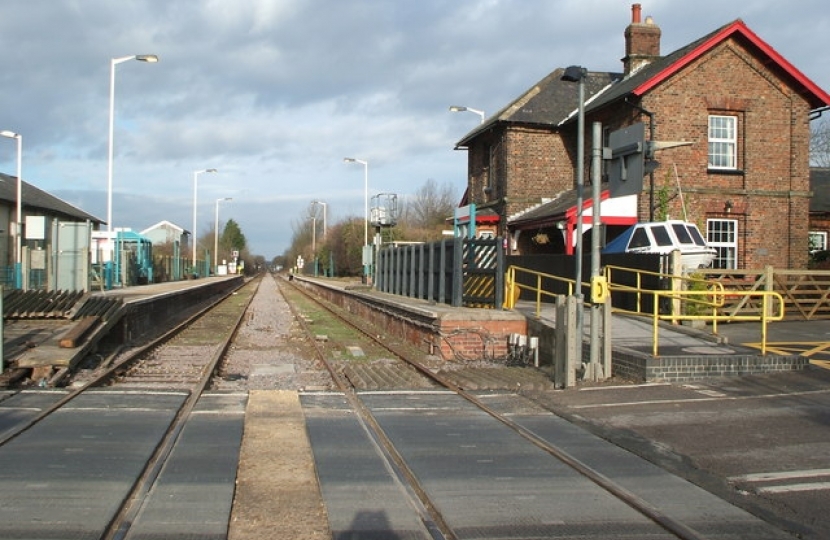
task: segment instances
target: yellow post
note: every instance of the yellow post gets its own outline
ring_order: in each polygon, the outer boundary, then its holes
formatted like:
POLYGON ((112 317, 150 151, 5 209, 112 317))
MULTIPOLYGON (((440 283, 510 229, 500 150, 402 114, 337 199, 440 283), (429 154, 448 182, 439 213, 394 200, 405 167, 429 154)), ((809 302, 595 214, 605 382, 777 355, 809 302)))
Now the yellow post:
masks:
POLYGON ((764 292, 762 297, 761 332, 761 349, 762 355, 766 355, 766 346, 767 326, 768 306, 767 301, 768 297, 768 293, 764 292))
POLYGON ((652 354, 654 357, 658 356, 658 335, 659 301, 660 293, 656 291, 654 295, 653 310, 653 350, 652 354))

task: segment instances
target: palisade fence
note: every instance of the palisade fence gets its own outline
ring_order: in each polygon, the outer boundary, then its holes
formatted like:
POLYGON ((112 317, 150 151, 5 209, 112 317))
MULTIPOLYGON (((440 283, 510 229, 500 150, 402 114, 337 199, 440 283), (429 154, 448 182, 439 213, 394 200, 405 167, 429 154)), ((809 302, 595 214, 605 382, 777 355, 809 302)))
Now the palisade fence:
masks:
POLYGON ((503 308, 505 267, 503 244, 501 238, 481 239, 448 238, 437 242, 405 245, 385 245, 378 251, 376 265, 375 286, 378 291, 455 306, 499 309, 503 308))

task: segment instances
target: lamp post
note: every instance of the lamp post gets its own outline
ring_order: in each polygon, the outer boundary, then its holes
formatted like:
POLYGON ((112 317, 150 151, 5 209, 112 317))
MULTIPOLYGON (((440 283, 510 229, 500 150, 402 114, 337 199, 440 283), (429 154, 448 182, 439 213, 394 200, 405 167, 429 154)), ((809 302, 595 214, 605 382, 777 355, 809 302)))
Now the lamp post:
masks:
POLYGON ((451 112, 470 112, 476 114, 480 116, 480 123, 484 123, 485 119, 485 115, 484 111, 468 107, 462 106, 454 106, 456 105, 448 107, 451 112))
MULTIPOLYGON (((593 286, 600 274, 601 212, 601 180, 602 146, 601 142, 602 126, 600 122, 592 122, 592 155, 591 170, 592 196, 591 263, 591 282, 593 286)), ((590 376, 593 381, 609 377, 611 373, 604 373, 600 368, 599 358, 600 348, 599 333, 600 319, 602 306, 592 298, 590 316, 590 351, 589 356, 590 376)))
POLYGON ((584 179, 584 126, 585 118, 584 81, 587 75, 587 68, 573 65, 566 68, 561 80, 567 82, 578 82, 578 120, 576 177, 577 195, 577 227, 575 271, 575 293, 577 301, 576 327, 579 354, 577 358, 581 358, 583 331, 583 318, 582 269, 583 247, 583 201, 584 179))
MULTIPOLYGON (((317 200, 312 201, 312 205, 318 205, 318 204, 323 206, 323 232, 322 237, 324 242, 325 242, 327 231, 327 203, 317 200)), ((316 252, 316 248, 315 246, 314 253, 315 276, 317 275, 318 263, 316 252)), ((316 232, 316 221, 315 223, 315 234, 316 232)), ((316 219, 316 213, 315 216, 316 219)))
POLYGON ((107 200, 107 227, 108 232, 112 232, 112 188, 113 166, 114 105, 115 89, 115 79, 116 65, 127 61, 134 60, 150 63, 155 63, 159 61, 158 56, 154 55, 133 55, 129 56, 111 59, 110 88, 109 117, 108 169, 107 200))
POLYGON ((366 246, 368 246, 368 224, 369 220, 368 209, 368 162, 364 160, 348 157, 343 159, 345 163, 358 163, 364 165, 364 247, 362 256, 364 264, 364 277, 368 279, 369 273, 369 266, 366 260, 366 246))
POLYGON ((22 135, 8 130, 0 131, 0 136, 17 140, 17 182, 15 232, 16 245, 15 254, 15 287, 19 289, 22 285, 22 241, 21 237, 22 233, 22 135))
POLYGON ((222 201, 231 201, 233 198, 228 197, 216 199, 215 206, 215 222, 214 227, 215 231, 214 254, 214 269, 218 274, 218 240, 219 234, 218 230, 219 224, 219 203, 222 201))
POLYGON ((197 207, 198 199, 197 195, 198 191, 198 175, 202 173, 216 173, 218 169, 213 168, 209 169, 194 171, 193 176, 194 189, 193 200, 193 219, 192 242, 192 253, 191 272, 195 269, 197 249, 196 246, 197 230, 197 207))
POLYGON ((327 226, 327 221, 326 217, 327 211, 327 203, 317 200, 312 201, 313 206, 318 204, 323 206, 323 239, 325 240, 326 236, 327 226))
POLYGON ((315 263, 315 276, 316 274, 316 215, 311 215, 312 223, 312 255, 314 259, 315 263))

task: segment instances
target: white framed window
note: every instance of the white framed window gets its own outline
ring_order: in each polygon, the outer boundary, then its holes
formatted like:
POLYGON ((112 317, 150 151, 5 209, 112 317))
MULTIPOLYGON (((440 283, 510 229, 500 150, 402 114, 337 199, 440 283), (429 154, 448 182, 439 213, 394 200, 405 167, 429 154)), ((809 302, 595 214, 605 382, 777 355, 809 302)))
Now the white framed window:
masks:
POLYGON ((809 251, 812 253, 818 251, 824 251, 828 249, 828 233, 825 231, 810 231, 809 234, 809 241, 808 239, 809 251))
POLYGON ((737 269, 738 239, 738 221, 730 219, 707 219, 706 233, 707 237, 707 244, 715 248, 717 252, 716 256, 712 263, 712 268, 719 269, 737 269))
POLYGON ((733 170, 737 169, 737 117, 733 116, 714 115, 710 115, 708 121, 708 166, 710 169, 733 170))

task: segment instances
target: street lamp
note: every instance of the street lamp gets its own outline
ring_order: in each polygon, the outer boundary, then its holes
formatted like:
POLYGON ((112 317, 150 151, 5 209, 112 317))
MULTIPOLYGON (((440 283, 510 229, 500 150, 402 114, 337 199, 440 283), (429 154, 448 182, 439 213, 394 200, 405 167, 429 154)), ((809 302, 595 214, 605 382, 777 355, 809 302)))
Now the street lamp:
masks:
POLYGON ((326 226, 327 203, 318 200, 314 200, 311 204, 316 205, 318 204, 323 206, 323 239, 325 240, 326 236, 327 224, 326 226))
POLYGON ((216 199, 215 206, 215 226, 214 224, 215 231, 214 254, 214 267, 216 272, 218 273, 218 239, 219 235, 218 231, 219 223, 219 203, 222 201, 231 201, 233 198, 228 197, 216 199))
POLYGON ((366 246, 368 246, 368 223, 369 219, 368 210, 368 162, 360 159, 346 157, 344 160, 345 163, 358 163, 364 165, 364 190, 365 194, 364 209, 364 251, 363 255, 364 269, 364 276, 368 278, 369 272, 368 265, 366 259, 366 246))
POLYGON ((469 112, 474 113, 480 116, 480 123, 484 123, 485 119, 485 115, 484 111, 468 107, 462 106, 450 106, 449 109, 452 112, 469 112))
POLYGON ((583 243, 583 209, 584 169, 584 115, 585 111, 584 94, 584 84, 587 73, 587 68, 573 65, 566 68, 561 78, 562 82, 578 82, 578 120, 576 177, 577 193, 577 227, 575 271, 575 278, 576 286, 575 293, 577 301, 576 328, 579 354, 577 358, 581 358, 581 350, 583 335, 583 314, 582 273, 583 243))
POLYGON ((15 233, 16 242, 15 261, 15 287, 20 288, 22 284, 22 243, 21 239, 22 231, 22 135, 8 130, 0 131, 0 136, 17 140, 17 183, 15 233))
POLYGON ((316 219, 316 215, 311 215, 312 223, 312 255, 314 259, 315 263, 315 276, 316 274, 316 219))
MULTIPOLYGON (((327 221, 326 217, 327 211, 327 203, 318 200, 314 200, 311 204, 314 205, 318 205, 318 204, 323 206, 323 233, 322 237, 324 242, 325 242, 327 230, 327 221)), ((316 252, 316 239, 313 239, 314 268, 314 274, 316 277, 318 268, 318 260, 316 252)), ((314 235, 316 235, 316 211, 314 215, 315 220, 313 223, 314 231, 314 235)))
POLYGON ((197 221, 197 197, 198 175, 202 173, 216 173, 218 169, 212 168, 194 171, 193 177, 194 176, 193 215, 192 246, 192 256, 191 271, 195 271, 196 259, 196 255, 197 247, 196 249, 197 221))
POLYGON ((134 60, 150 63, 155 63, 159 61, 158 56, 154 55, 134 55, 111 59, 110 90, 109 117, 109 133, 108 156, 108 183, 107 188, 108 192, 107 199, 107 222, 108 232, 112 231, 112 187, 113 165, 113 148, 114 114, 115 80, 116 65, 127 61, 134 60))

